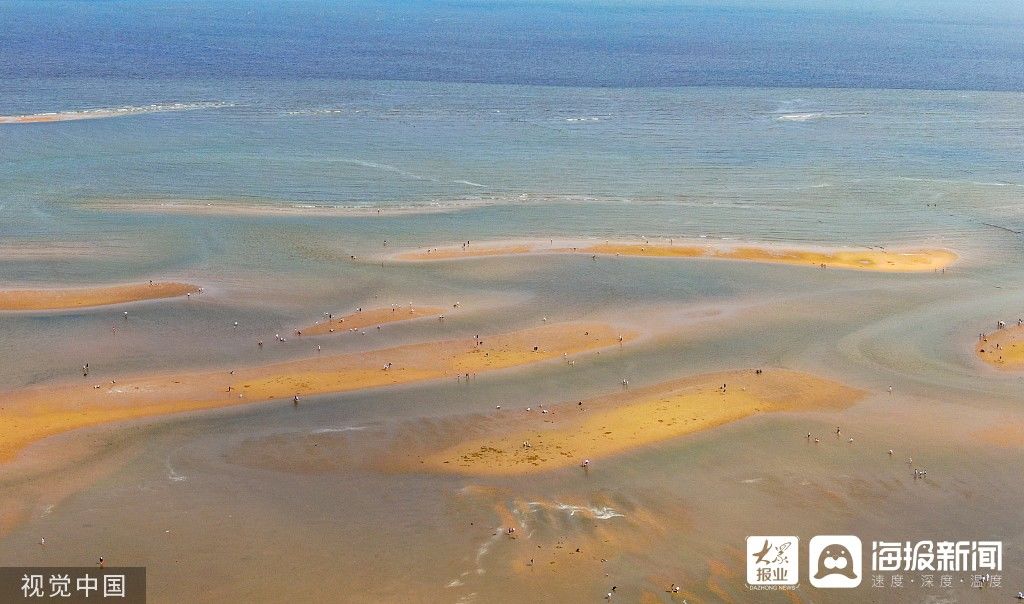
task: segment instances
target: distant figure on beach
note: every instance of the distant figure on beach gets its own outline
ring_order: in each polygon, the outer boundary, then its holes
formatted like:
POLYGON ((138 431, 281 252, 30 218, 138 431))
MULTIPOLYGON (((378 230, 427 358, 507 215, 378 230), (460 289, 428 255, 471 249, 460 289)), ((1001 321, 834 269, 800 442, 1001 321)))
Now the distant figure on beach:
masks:
POLYGON ((299 403, 299 398, 297 394, 293 397, 293 406, 295 406, 297 407, 299 403))

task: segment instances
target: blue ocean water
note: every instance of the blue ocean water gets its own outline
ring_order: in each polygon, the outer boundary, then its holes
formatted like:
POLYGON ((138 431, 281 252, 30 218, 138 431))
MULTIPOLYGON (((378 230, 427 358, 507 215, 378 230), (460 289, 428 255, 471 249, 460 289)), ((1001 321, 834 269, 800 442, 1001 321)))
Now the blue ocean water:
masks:
MULTIPOLYGON (((1024 12, 1016 3, 962 5, 939 2, 843 4, 828 8, 802 2, 673 4, 546 2, 163 2, 7 0, 0 3, 0 116, 106 111, 121 116, 37 124, 0 124, 0 235, 10 241, 93 241, 113 234, 136 239, 144 222, 148 244, 173 239, 181 221, 78 210, 94 202, 156 200, 372 207, 483 206, 455 217, 423 217, 395 227, 416 243, 431 244, 444 236, 653 235, 876 244, 960 235, 990 223, 1018 231, 1024 224, 1019 207, 1024 184, 1024 12)), ((42 278, 51 267, 25 272, 23 263, 11 275, 42 278)), ((364 228, 346 224, 346 234, 364 228)))
POLYGON ((703 3, 592 2, 388 1, 200 2, 191 0, 67 1, 6 0, 0 4, 0 79, 17 81, 26 78, 220 79, 224 78, 405 80, 575 86, 696 86, 829 87, 985 90, 1022 90, 1024 84, 1024 8, 1013 2, 947 2, 938 0, 898 3, 707 2, 703 3))

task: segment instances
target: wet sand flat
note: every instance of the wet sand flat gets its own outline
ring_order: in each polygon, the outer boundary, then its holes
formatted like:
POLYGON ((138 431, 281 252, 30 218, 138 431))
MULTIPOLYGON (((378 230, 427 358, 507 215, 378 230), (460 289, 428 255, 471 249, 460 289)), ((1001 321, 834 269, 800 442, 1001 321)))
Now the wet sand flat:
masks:
POLYGON ((795 265, 882 272, 930 272, 948 267, 958 259, 957 253, 944 249, 841 249, 784 247, 756 244, 733 245, 717 244, 658 244, 627 242, 609 242, 596 244, 583 242, 573 246, 557 242, 548 244, 521 242, 485 243, 463 247, 441 247, 402 253, 395 257, 401 260, 419 261, 526 254, 575 254, 671 258, 702 258, 795 265))
POLYGON ((57 385, 4 393, 0 417, 0 461, 11 459, 22 447, 42 438, 82 427, 190 411, 226 407, 296 396, 342 392, 442 378, 515 367, 613 346, 636 336, 632 333, 618 330, 609 325, 597 323, 554 324, 484 338, 478 343, 473 338, 416 344, 367 352, 315 357, 240 370, 136 377, 97 383, 90 377, 82 385, 57 385))
POLYGON ((994 367, 1006 370, 1019 370, 1024 369, 1024 326, 1007 327, 985 335, 984 339, 977 343, 975 349, 976 353, 981 360, 994 367))
POLYGON ((392 306, 359 311, 322 321, 298 330, 303 336, 311 336, 345 332, 349 330, 375 326, 389 323, 407 321, 440 315, 445 310, 439 307, 427 306, 392 306))
POLYGON ((173 282, 154 282, 78 288, 40 289, 14 289, 0 290, 0 310, 18 311, 33 310, 54 310, 71 309, 101 306, 156 299, 177 297, 199 292, 200 288, 192 284, 173 282))
POLYGON ((507 475, 549 470, 580 464, 585 459, 598 459, 637 449, 651 444, 708 429, 760 413, 844 408, 858 400, 865 393, 839 383, 804 373, 772 368, 759 374, 752 370, 706 374, 635 390, 629 390, 576 404, 566 403, 544 413, 539 409, 510 411, 515 414, 503 423, 508 431, 461 443, 426 457, 425 464, 430 470, 475 475, 507 475))
POLYGON ((103 244, 72 242, 9 241, 0 243, 0 260, 9 261, 40 261, 59 260, 63 261, 92 256, 101 256, 105 258, 117 257, 119 258, 128 256, 128 252, 124 248, 111 245, 107 240, 103 244))

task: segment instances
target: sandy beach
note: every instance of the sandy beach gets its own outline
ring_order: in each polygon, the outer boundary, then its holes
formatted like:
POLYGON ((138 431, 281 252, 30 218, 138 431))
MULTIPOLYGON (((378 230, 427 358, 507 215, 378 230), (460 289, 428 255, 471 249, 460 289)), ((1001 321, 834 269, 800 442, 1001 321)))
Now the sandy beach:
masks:
POLYGON ((408 321, 430 317, 437 318, 446 310, 435 306, 407 306, 399 306, 383 307, 358 311, 341 316, 332 317, 297 330, 300 335, 307 336, 323 335, 333 333, 344 333, 349 331, 391 323, 408 321))
POLYGON ((148 300, 178 297, 200 292, 199 286, 177 282, 152 282, 117 285, 76 288, 32 289, 14 289, 0 290, 0 311, 65 310, 118 304, 148 300))
POLYGON ((1024 326, 1014 325, 987 334, 975 344, 975 350, 978 357, 989 365, 1003 370, 1018 371, 1024 368, 1024 326))
POLYGON ((619 345, 636 337, 635 333, 598 323, 551 324, 532 329, 484 337, 478 342, 472 338, 416 344, 366 352, 316 357, 238 370, 116 378, 97 382, 94 376, 85 377, 81 385, 55 385, 5 393, 0 420, 0 461, 11 459, 24 446, 39 439, 73 429, 119 421, 310 395, 341 392, 445 378, 472 379, 478 373, 516 367, 619 345))
POLYGON ((867 271, 902 273, 915 272, 932 272, 945 269, 958 259, 958 255, 950 250, 940 249, 846 249, 804 248, 761 244, 715 244, 612 242, 598 243, 576 242, 572 245, 554 241, 548 243, 528 242, 490 242, 472 243, 467 246, 450 246, 424 249, 396 254, 395 259, 412 261, 448 260, 462 258, 535 254, 576 254, 596 256, 626 256, 664 258, 701 258, 867 271))
POLYGON ((779 369, 769 369, 760 373, 750 370, 705 374, 634 390, 630 389, 596 399, 564 403, 544 408, 505 410, 497 424, 507 430, 488 437, 470 440, 424 457, 425 467, 437 471, 474 475, 507 475, 552 470, 631 451, 658 442, 709 429, 756 414, 780 411, 840 410, 856 402, 865 393, 839 383, 803 373, 779 369))

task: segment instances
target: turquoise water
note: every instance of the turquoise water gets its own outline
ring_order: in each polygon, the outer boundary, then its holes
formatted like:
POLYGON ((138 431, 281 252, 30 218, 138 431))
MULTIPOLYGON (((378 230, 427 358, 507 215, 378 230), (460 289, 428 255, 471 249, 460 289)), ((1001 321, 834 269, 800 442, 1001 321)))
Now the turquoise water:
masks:
POLYGON ((0 234, 11 238, 56 237, 78 241, 113 236, 129 244, 145 230, 148 240, 181 222, 181 218, 126 217, 81 209, 96 201, 159 200, 382 208, 495 206, 421 219, 427 238, 414 234, 418 227, 372 227, 420 243, 432 243, 438 228, 483 237, 496 219, 510 235, 609 234, 689 237, 710 236, 876 245, 948 236, 984 228, 982 221, 1020 231, 1024 221, 1016 205, 1024 188, 1022 165, 1024 97, 1017 93, 717 88, 608 89, 381 82, 252 82, 225 90, 224 84, 118 82, 75 83, 84 99, 69 107, 66 100, 47 111, 120 106, 113 100, 135 99, 131 104, 217 102, 228 106, 48 124, 7 125, 0 130, 4 185, 0 205, 0 234))

